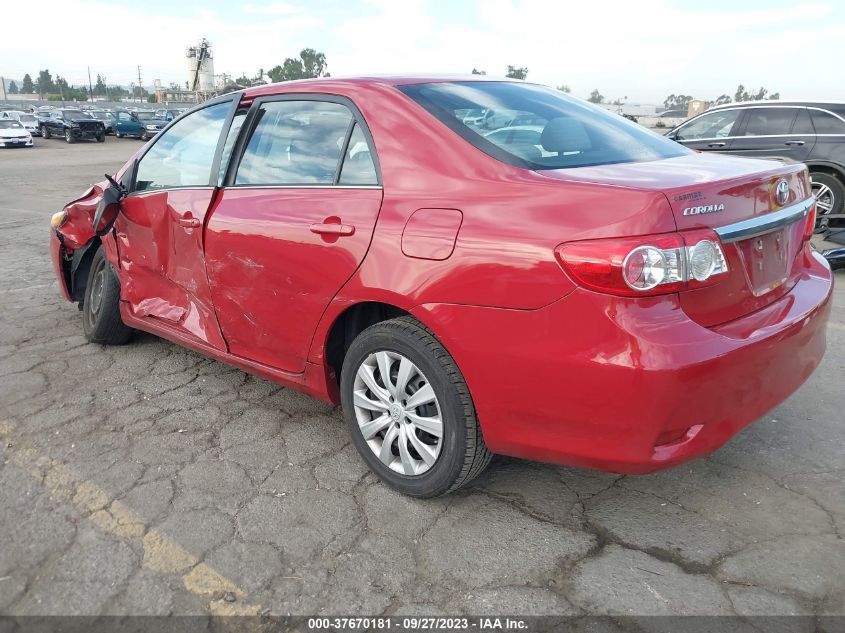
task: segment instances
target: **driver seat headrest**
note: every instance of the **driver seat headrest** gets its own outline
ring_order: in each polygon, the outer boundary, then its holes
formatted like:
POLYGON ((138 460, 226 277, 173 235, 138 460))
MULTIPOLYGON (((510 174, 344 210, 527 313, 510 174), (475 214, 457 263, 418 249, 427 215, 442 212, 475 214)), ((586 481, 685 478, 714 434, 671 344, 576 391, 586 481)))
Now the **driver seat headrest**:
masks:
POLYGON ((541 135, 541 145, 546 151, 559 153, 570 152, 584 152, 592 149, 592 143, 582 123, 571 117, 557 117, 548 121, 541 135))

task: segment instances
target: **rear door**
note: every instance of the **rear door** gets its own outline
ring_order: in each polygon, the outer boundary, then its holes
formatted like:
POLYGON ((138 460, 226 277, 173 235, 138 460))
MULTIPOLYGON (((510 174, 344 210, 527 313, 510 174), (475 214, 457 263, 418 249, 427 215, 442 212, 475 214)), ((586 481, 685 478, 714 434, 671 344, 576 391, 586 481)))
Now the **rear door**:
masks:
POLYGON ((726 108, 707 112, 686 122, 670 134, 671 138, 691 149, 702 151, 718 151, 725 152, 730 150, 733 138, 738 128, 743 110, 739 108, 726 108))
POLYGON ((796 162, 802 162, 809 156, 815 141, 815 136, 807 109, 803 107, 775 106, 761 106, 747 109, 747 113, 737 135, 730 147, 730 152, 737 155, 756 158, 780 158, 796 162))
POLYGON ((308 349, 318 321, 334 295, 357 269, 368 249, 382 201, 382 193, 373 143, 362 117, 352 103, 338 96, 293 95, 256 100, 244 124, 244 132, 236 145, 224 186, 207 222, 205 253, 212 295, 222 331, 233 354, 283 370, 297 372, 304 370, 308 349))
POLYGON ((231 116, 233 104, 230 99, 211 104, 191 114, 159 136, 138 161, 131 193, 122 201, 115 225, 121 274, 121 299, 127 302, 132 313, 139 318, 152 319, 177 331, 221 350, 225 348, 211 301, 203 250, 203 228, 207 211, 216 191, 217 177, 214 166, 219 159, 220 138, 231 116))

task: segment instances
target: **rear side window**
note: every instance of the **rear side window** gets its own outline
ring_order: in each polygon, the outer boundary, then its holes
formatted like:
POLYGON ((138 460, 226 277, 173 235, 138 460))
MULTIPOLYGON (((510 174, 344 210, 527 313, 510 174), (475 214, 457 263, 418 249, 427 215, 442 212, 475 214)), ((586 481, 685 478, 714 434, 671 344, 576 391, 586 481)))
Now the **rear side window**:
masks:
POLYGON ((811 135, 815 133, 810 119, 810 115, 805 108, 799 108, 796 118, 793 124, 792 134, 799 135, 811 135))
POLYGON ((841 119, 827 112, 816 110, 811 110, 811 114, 814 127, 817 134, 845 134, 845 122, 841 119))
POLYGON ((478 149, 503 162, 528 169, 554 169, 627 162, 656 160, 689 154, 689 150, 674 142, 655 135, 636 124, 596 106, 568 96, 563 92, 536 85, 511 82, 446 82, 400 86, 401 91, 478 149))
POLYGON ((765 108, 753 108, 749 110, 746 126, 745 136, 777 135, 789 133, 798 110, 797 108, 786 108, 769 107, 765 108))
POLYGON ((257 123, 245 150, 235 177, 235 185, 331 185, 335 183, 345 142, 353 121, 352 113, 343 104, 314 101, 286 101, 264 102, 257 112, 257 123))
POLYGON ((372 154, 363 131, 359 125, 355 124, 347 148, 339 178, 338 185, 376 185, 378 181, 372 154))

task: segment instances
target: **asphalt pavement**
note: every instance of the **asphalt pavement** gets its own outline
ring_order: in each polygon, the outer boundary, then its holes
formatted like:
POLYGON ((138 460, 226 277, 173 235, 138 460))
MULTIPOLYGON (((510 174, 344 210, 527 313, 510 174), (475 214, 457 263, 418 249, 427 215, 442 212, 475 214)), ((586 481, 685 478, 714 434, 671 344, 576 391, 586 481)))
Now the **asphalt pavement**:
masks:
POLYGON ((712 456, 656 475, 625 477, 498 457, 475 484, 451 496, 425 502, 396 495, 369 473, 353 447, 339 410, 144 333, 122 348, 90 344, 83 338, 79 311, 60 297, 47 246, 50 215, 108 172, 113 173, 139 145, 138 140, 108 138, 105 144, 36 140, 36 148, 0 152, 0 614, 18 614, 587 614, 845 614, 845 391, 845 273, 838 273, 825 361, 803 388, 712 456))

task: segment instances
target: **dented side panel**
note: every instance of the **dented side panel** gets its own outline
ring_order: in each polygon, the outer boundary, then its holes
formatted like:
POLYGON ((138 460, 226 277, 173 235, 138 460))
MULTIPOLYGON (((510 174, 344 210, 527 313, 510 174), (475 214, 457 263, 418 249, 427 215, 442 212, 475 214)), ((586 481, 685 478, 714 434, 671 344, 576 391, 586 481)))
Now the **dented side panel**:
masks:
POLYGON ((382 189, 328 188, 294 188, 241 189, 234 187, 222 190, 207 224, 206 237, 206 257, 213 298, 221 327, 232 353, 286 371, 303 372, 311 339, 321 316, 333 297, 359 266, 368 249, 382 200, 382 189), (355 229, 351 235, 321 234, 312 231, 312 224, 342 224, 355 229))
POLYGON ((222 350, 226 349, 213 308, 205 267, 202 238, 204 219, 215 190, 211 187, 160 191, 129 196, 122 201, 122 210, 115 223, 121 275, 121 298, 128 302, 132 314, 140 318, 154 318, 222 350))

